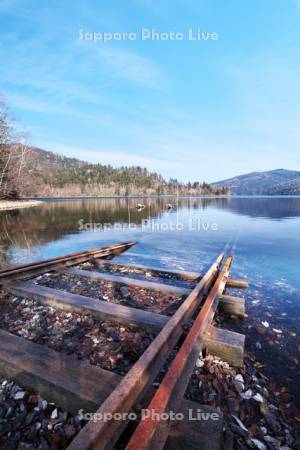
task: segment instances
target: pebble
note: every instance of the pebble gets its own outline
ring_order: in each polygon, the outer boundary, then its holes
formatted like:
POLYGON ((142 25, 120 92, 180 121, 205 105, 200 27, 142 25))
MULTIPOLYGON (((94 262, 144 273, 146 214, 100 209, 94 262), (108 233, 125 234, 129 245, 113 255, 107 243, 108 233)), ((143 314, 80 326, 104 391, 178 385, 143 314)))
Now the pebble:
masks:
POLYGON ((125 286, 121 286, 120 288, 120 292, 123 298, 127 298, 130 297, 130 293, 128 288, 125 286))
POLYGON ((257 439, 251 439, 251 440, 257 449, 258 448, 260 450, 267 450, 267 446, 259 440, 257 439))
POLYGON ((25 392, 24 391, 20 391, 18 392, 14 395, 14 399, 17 400, 22 400, 24 398, 25 394, 25 392))
POLYGON ((241 393, 241 397, 246 400, 249 400, 253 395, 253 391, 250 389, 249 389, 243 393, 241 393))
POLYGON ((235 377, 235 380, 241 382, 239 383, 244 383, 244 379, 242 375, 241 374, 237 374, 235 377))
POLYGON ((205 364, 203 360, 199 359, 197 359, 196 363, 196 367, 200 368, 204 366, 204 364, 205 364))
POLYGON ((264 400, 261 394, 258 393, 254 395, 253 398, 254 400, 260 403, 263 403, 264 401, 264 400))
POLYGON ((51 419, 57 419, 58 417, 58 411, 56 407, 52 412, 51 415, 51 419))

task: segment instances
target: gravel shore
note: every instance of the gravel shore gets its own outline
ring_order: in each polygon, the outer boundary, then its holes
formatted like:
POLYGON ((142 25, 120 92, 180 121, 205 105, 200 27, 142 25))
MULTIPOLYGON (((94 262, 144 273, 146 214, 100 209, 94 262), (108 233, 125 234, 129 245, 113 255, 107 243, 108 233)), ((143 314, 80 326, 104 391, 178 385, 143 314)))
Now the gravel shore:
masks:
POLYGON ((43 203, 42 201, 38 200, 1 200, 0 203, 0 211, 10 210, 24 208, 28 207, 37 206, 43 203))

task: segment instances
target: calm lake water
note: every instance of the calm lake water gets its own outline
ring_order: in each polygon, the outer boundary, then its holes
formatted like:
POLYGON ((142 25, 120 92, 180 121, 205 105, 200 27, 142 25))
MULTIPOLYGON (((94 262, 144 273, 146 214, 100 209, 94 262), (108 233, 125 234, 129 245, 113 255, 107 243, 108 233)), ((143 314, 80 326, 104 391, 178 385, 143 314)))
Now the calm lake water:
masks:
POLYGON ((279 385, 292 391, 299 402, 300 396, 299 378, 300 322, 300 197, 240 198, 187 198, 171 199, 174 207, 171 211, 167 210, 168 199, 91 199, 48 201, 37 207, 0 213, 0 262, 2 266, 43 259, 120 241, 138 240, 139 244, 129 252, 147 255, 151 259, 135 256, 128 258, 122 257, 122 261, 139 262, 144 264, 203 272, 223 249, 234 254, 235 258, 231 274, 237 277, 248 277, 251 286, 245 292, 248 316, 243 325, 229 324, 232 329, 244 332, 247 336, 247 349, 254 353, 266 374, 271 376, 279 385), (144 203, 145 207, 141 212, 136 209, 137 202, 144 203), (262 322, 267 322, 269 326, 264 330, 256 326, 262 322))

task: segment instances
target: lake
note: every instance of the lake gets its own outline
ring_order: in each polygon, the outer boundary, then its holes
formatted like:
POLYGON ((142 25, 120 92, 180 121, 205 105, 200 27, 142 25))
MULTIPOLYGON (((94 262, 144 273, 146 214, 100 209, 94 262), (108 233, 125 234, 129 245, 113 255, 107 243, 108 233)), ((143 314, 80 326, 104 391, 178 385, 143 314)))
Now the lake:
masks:
POLYGON ((254 353, 259 367, 281 387, 290 390, 300 404, 299 370, 300 330, 299 320, 300 316, 300 197, 264 197, 194 198, 155 199, 91 199, 49 200, 37 207, 0 213, 0 265, 5 266, 53 257, 115 242, 137 240, 140 244, 128 252, 147 256, 120 257, 125 261, 203 272, 222 250, 233 253, 235 258, 231 275, 237 277, 247 277, 250 283, 249 289, 244 292, 248 316, 243 324, 228 324, 231 328, 245 333, 247 338, 247 349, 254 353), (146 207, 139 211, 136 206, 139 201, 146 207), (171 210, 166 209, 170 200, 173 206, 171 210), (263 321, 269 326, 260 326, 263 321))

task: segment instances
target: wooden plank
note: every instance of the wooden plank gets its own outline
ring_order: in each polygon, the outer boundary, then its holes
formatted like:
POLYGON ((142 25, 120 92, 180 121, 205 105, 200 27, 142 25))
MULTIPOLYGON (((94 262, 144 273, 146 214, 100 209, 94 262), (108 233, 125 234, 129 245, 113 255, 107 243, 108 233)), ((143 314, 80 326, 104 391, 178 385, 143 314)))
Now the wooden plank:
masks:
MULTIPOLYGON (((164 256, 155 255, 153 256, 140 253, 131 252, 120 255, 120 259, 133 257, 143 259, 149 259, 153 260, 156 256, 159 260, 168 262, 172 261, 176 261, 188 264, 190 263, 190 261, 164 256)), ((227 281, 227 287, 241 289, 247 289, 249 285, 248 281, 245 279, 238 279, 229 277, 227 281)), ((186 276, 189 281, 199 281, 203 275, 201 273, 188 271, 185 270, 183 271, 180 270, 177 272, 182 273, 186 276)))
POLYGON ((230 316, 235 316, 240 318, 244 318, 245 316, 245 299, 242 297, 238 297, 226 295, 223 295, 219 297, 219 307, 222 313, 226 314, 230 316))
MULTIPOLYGON (((169 353, 175 346, 183 332, 183 326, 192 316, 213 283, 223 258, 223 254, 221 254, 192 292, 172 317, 147 349, 122 380, 118 386, 99 408, 97 412, 103 416, 107 413, 113 414, 130 412, 134 404, 142 398, 145 392, 151 384, 164 364, 169 353)), ((69 450, 103 449, 108 447, 112 447, 122 432, 119 421, 112 419, 109 423, 102 420, 95 423, 89 422, 80 432, 69 446, 69 450)))
POLYGON ((71 275, 88 278, 92 281, 107 281, 111 282, 140 288, 145 289, 153 290, 166 293, 175 295, 182 296, 190 294, 191 290, 186 288, 178 287, 166 284, 153 282, 148 281, 136 278, 123 276, 113 275, 107 273, 103 273, 92 271, 83 270, 74 268, 69 269, 62 269, 61 272, 71 275))
MULTIPOLYGON (((96 299, 66 292, 42 286, 39 286, 29 282, 18 282, 20 283, 9 284, 5 286, 7 291, 17 296, 24 298, 31 298, 38 301, 45 306, 51 306, 66 311, 86 312, 90 313, 95 317, 105 320, 110 320, 134 326, 142 327, 155 332, 159 332, 170 318, 163 315, 111 303, 106 302, 96 299)), ((244 299, 224 295, 219 297, 220 302, 219 307, 227 313, 243 317, 244 315, 244 299)))
MULTIPOLYGON (((249 285, 248 281, 245 279, 237 279, 229 277, 227 281, 227 286, 225 287, 243 289, 247 289, 249 285)), ((131 253, 126 253, 119 255, 120 258, 124 258, 135 257, 143 259, 149 259, 153 260, 155 256, 139 253, 133 252, 129 252, 131 253)), ((189 281, 198 281, 202 278, 202 274, 196 272, 186 271, 177 271, 186 275, 183 275, 189 277, 189 281)), ((168 262, 172 261, 176 261, 184 263, 188 263, 190 262, 181 259, 161 256, 161 258, 159 255, 159 259, 168 262)))
POLYGON ((49 401, 53 401, 64 410, 77 415, 81 408, 87 411, 94 411, 110 394, 122 378, 113 373, 80 361, 75 357, 62 354, 50 349, 44 345, 39 345, 4 331, 0 329, 0 372, 2 376, 13 380, 22 387, 33 390, 49 401))
POLYGON ((6 290, 14 295, 22 297, 34 299, 46 306, 50 306, 65 311, 84 313, 90 313, 102 320, 109 320, 136 327, 142 327, 153 332, 158 332, 167 322, 169 318, 158 314, 108 302, 54 289, 47 287, 41 286, 28 282, 20 282, 5 285, 6 290))
MULTIPOLYGON (((0 330, 0 375, 14 381, 23 388, 31 390, 45 399, 49 402, 53 402, 63 410, 76 416, 81 409, 89 413, 94 413, 99 406, 118 385, 122 377, 107 370, 84 363, 73 356, 66 355, 50 349, 44 345, 39 345, 4 331, 0 330)), ((217 434, 222 423, 222 415, 219 412, 220 420, 214 421, 191 422, 187 420, 175 423, 170 435, 170 439, 167 443, 169 449, 178 448, 190 448, 191 442, 198 442, 201 448, 206 449, 205 444, 212 438, 216 439, 217 434), (180 447, 175 447, 177 442, 180 447)), ((198 409, 205 412, 216 413, 213 409, 184 399, 181 408, 186 418, 191 409, 195 415, 198 409)), ((216 446, 206 450, 219 450, 216 446)))
POLYGON ((118 255, 136 244, 133 242, 128 242, 108 246, 95 248, 87 251, 71 254, 36 262, 3 269, 0 270, 0 284, 5 281, 12 280, 18 278, 46 272, 55 270, 60 267, 70 266, 84 262, 94 257, 98 258, 118 255))
POLYGON ((238 367, 243 367, 244 363, 244 355, 245 335, 216 327, 212 326, 209 326, 205 334, 204 341, 204 347, 213 355, 219 357, 224 361, 228 362, 231 366, 238 367))
POLYGON ((131 253, 119 255, 120 258, 126 257, 127 258, 132 257, 142 259, 152 260, 152 262, 155 258, 159 258, 160 261, 164 261, 170 263, 170 262, 183 263, 189 264, 191 262, 190 261, 180 258, 172 256, 167 256, 159 254, 157 255, 150 255, 147 253, 129 252, 131 253))
POLYGON ((248 281, 245 279, 246 280, 241 279, 237 279, 229 277, 227 282, 227 286, 226 287, 232 288, 243 289, 247 289, 249 285, 248 281))
POLYGON ((157 414, 157 419, 150 416, 140 422, 132 436, 126 448, 128 450, 135 450, 137 447, 140 450, 162 449, 165 445, 169 432, 169 422, 161 419, 165 413, 178 411, 179 406, 186 389, 200 351, 201 351, 204 343, 203 337, 208 325, 211 323, 216 309, 218 305, 218 296, 222 293, 225 287, 233 257, 229 256, 226 261, 217 279, 207 297, 203 305, 188 334, 180 348, 154 396, 149 405, 149 410, 157 414))
POLYGON ((200 277, 199 273, 193 272, 189 272, 181 270, 176 270, 166 269, 158 267, 148 266, 140 264, 125 264, 108 261, 102 260, 96 260, 96 263, 99 268, 104 267, 110 267, 118 269, 123 269, 121 268, 130 269, 135 269, 150 273, 151 275, 158 276, 162 275, 163 276, 170 276, 175 277, 180 280, 187 281, 198 281, 200 277))
POLYGON ((170 428, 169 433, 164 450, 220 450, 221 448, 223 425, 223 414, 212 407, 211 406, 201 405, 196 402, 183 399, 180 406, 179 411, 184 415, 184 419, 179 421, 173 422, 170 428), (201 418, 201 414, 207 415, 211 418, 205 420, 201 419, 195 420, 198 414, 201 418), (194 420, 188 420, 191 416, 194 420))

